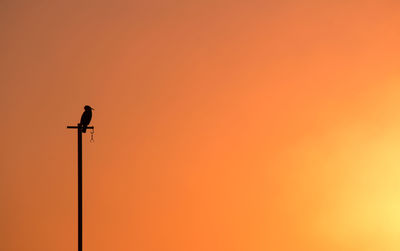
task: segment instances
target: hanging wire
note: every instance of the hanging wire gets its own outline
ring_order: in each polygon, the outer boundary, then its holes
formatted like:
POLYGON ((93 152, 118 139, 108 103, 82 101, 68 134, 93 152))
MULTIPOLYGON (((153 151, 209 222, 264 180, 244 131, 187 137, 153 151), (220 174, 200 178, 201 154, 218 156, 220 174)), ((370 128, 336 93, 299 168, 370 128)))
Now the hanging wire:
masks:
POLYGON ((91 137, 90 138, 90 143, 94 143, 94 128, 92 128, 92 130, 90 132, 91 136, 90 134, 91 137))

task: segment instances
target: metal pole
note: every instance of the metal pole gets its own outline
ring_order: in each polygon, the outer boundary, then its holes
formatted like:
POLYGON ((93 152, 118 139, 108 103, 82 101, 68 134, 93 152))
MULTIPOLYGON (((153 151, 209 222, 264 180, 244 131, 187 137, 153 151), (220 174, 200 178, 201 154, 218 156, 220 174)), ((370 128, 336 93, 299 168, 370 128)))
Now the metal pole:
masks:
MULTIPOLYGON (((68 129, 77 129, 78 137, 78 251, 82 251, 83 249, 83 213, 82 215, 83 209, 83 198, 82 191, 83 185, 82 164, 82 125, 78 124, 77 126, 67 126, 68 129)), ((94 127, 92 126, 88 126, 87 129, 94 129, 94 127)))
POLYGON ((83 205, 82 194, 82 147, 82 128, 80 124, 78 124, 78 175, 78 251, 82 251, 82 240, 83 242, 82 233, 82 209, 83 205))

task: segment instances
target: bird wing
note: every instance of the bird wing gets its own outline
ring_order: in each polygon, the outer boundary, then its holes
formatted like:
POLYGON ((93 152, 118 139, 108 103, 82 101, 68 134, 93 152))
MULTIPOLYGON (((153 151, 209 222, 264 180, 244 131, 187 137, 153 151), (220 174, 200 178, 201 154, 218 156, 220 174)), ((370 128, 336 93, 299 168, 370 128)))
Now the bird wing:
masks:
POLYGON ((92 117, 92 112, 87 110, 85 111, 84 111, 82 115, 80 124, 83 125, 89 125, 92 117))

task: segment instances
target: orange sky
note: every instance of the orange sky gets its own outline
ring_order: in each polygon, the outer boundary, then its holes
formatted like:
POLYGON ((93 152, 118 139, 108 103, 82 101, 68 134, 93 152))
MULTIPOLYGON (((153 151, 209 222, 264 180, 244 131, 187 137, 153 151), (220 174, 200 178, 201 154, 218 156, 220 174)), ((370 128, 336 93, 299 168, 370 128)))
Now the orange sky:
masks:
POLYGON ((374 251, 400 251, 400 117, 398 113, 400 106, 400 3, 394 0, 358 1, 226 1, 222 0, 182 1, 15 1, 0 1, 0 109, 1 113, 0 178, 0 251, 64 251, 77 250, 76 215, 76 134, 65 126, 77 124, 86 103, 94 107, 95 143, 89 144, 89 133, 84 136, 84 250, 143 251, 344 251, 351 250, 374 251))

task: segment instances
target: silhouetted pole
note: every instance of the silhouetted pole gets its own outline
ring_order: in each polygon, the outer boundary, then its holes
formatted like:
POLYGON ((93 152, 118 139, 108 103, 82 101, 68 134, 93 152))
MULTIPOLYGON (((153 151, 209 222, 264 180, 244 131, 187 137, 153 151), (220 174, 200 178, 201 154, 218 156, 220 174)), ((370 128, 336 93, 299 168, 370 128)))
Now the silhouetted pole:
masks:
MULTIPOLYGON (((82 251, 83 237, 82 239, 83 221, 82 212, 83 204, 82 187, 83 183, 82 170, 82 128, 81 124, 78 124, 78 126, 67 126, 68 129, 77 129, 78 141, 78 251, 82 251)), ((92 127, 87 127, 87 129, 94 129, 93 125, 92 127)))

